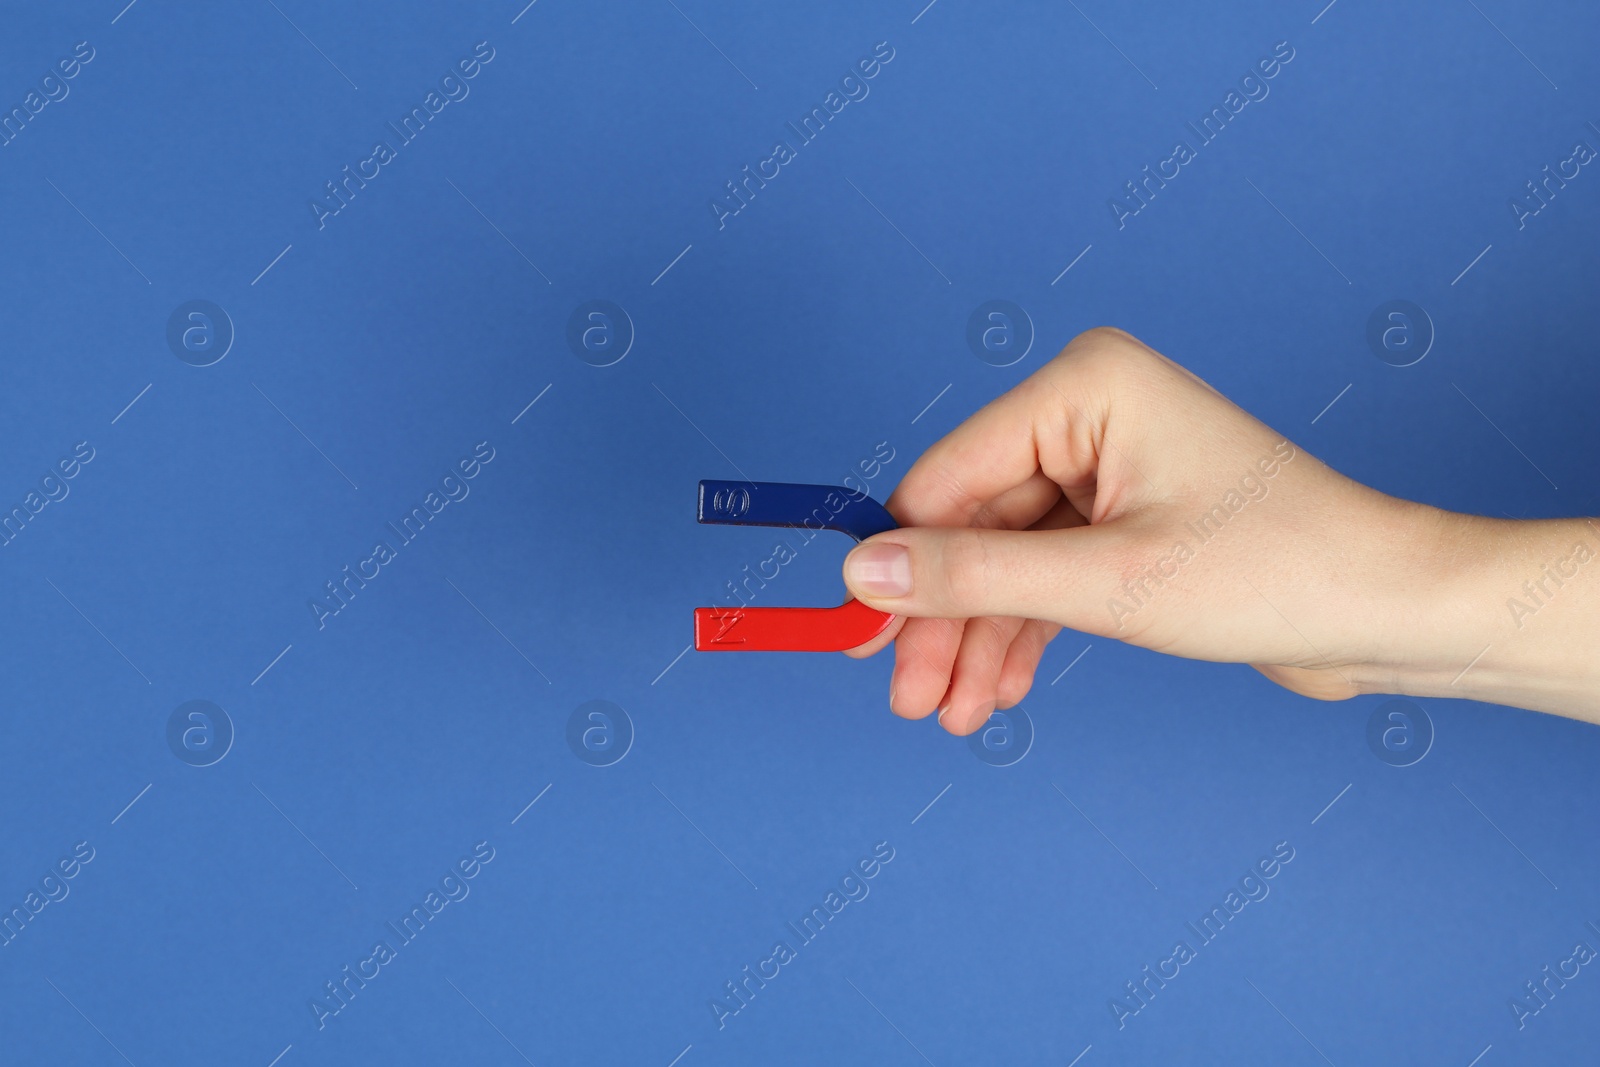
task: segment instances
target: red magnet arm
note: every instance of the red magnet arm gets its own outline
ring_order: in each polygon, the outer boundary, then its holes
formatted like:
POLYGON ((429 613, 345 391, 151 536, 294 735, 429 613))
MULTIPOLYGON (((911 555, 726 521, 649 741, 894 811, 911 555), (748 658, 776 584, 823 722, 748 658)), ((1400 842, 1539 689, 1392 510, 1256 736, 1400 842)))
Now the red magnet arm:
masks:
POLYGON ((694 610, 694 645, 698 651, 843 651, 863 644, 882 633, 893 621, 895 616, 869 607, 852 598, 841 606, 831 608, 783 607, 722 608, 701 607, 694 610))

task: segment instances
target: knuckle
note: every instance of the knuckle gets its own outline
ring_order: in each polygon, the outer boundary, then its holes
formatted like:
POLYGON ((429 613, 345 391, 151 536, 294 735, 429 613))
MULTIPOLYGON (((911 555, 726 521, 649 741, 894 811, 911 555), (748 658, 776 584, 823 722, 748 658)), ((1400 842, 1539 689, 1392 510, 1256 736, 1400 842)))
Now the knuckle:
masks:
POLYGON ((1104 357, 1108 355, 1122 356, 1132 351, 1142 350, 1144 346, 1131 335, 1120 329, 1108 326, 1097 326, 1081 332, 1064 347, 1058 358, 1074 361, 1081 361, 1104 357))
POLYGON ((1097 605, 1075 627, 1110 637, 1146 644, 1150 629, 1180 595, 1180 575, 1162 573, 1156 566, 1172 549, 1172 541, 1160 533, 1146 531, 1136 527, 1126 532, 1126 536, 1099 544, 1092 559, 1084 560, 1081 580, 1099 587, 1084 603, 1097 605))
POLYGON ((1032 668, 1025 670, 1018 668, 1004 672, 998 690, 998 707, 1009 708, 1021 703, 1031 689, 1034 680, 1032 668))
POLYGON ((1072 370, 1074 374, 1094 380, 1113 382, 1124 380, 1129 376, 1147 374, 1160 362, 1160 358, 1142 342, 1127 332, 1113 326, 1094 327, 1079 334, 1064 348, 1055 361, 1072 370))
POLYGON ((1075 338, 1073 343, 1110 345, 1127 344, 1139 345, 1132 335, 1117 327, 1101 325, 1089 328, 1081 333, 1075 338))
POLYGON ((986 538, 974 530, 960 530, 952 533, 945 541, 942 556, 945 590, 953 606, 966 610, 985 603, 990 585, 992 564, 986 538))
POLYGON ((998 670, 1002 665, 1018 629, 1017 620, 998 616, 979 616, 968 621, 965 640, 971 642, 973 655, 981 658, 988 665, 998 670))

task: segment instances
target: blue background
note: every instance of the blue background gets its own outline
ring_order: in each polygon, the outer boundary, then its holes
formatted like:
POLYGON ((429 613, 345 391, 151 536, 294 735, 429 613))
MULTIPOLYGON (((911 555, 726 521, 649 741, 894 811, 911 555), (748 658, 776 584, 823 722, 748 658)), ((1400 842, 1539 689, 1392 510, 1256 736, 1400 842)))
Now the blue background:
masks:
MULTIPOLYGON (((0 102, 9 111, 82 39, 95 56, 0 154, 5 216, 0 503, 11 509, 81 440, 95 456, 0 554, 6 693, 0 910, 15 908, 81 840, 95 856, 0 952, 0 1060, 10 1063, 819 1063, 1482 1062, 1554 1062, 1589 1053, 1600 1036, 1600 976, 1585 968, 1519 1031, 1508 1001, 1581 940, 1600 948, 1594 727, 1465 701, 1412 702, 1437 735, 1420 763, 1392 767, 1366 741, 1379 696, 1327 706, 1284 693, 1245 667, 1184 662, 1063 632, 1023 708, 1037 736, 1021 761, 998 768, 935 726, 886 712, 887 657, 685 654, 693 605, 725 602, 723 583, 769 555, 777 532, 695 526, 700 477, 837 483, 888 441, 872 493, 883 500, 920 451, 1090 325, 1127 328, 1338 469, 1386 491, 1460 510, 1514 516, 1595 514, 1598 177, 1587 167, 1520 229, 1508 201, 1581 140, 1600 146, 1592 8, 1489 0, 1171 5, 844 1, 768 8, 687 0, 225 5, 111 0, 62 10, 7 4, 0 102), (1296 851, 1257 901, 1120 1029, 1109 1004, 1280 841, 1296 851), (320 629, 309 604, 483 440, 495 450, 469 489, 320 629), (1295 55, 1220 136, 1120 229, 1108 204, 1284 40, 1295 55), (742 211, 719 224, 710 203, 882 40, 895 57, 742 211), (880 841, 895 855, 816 939, 720 1028, 710 1004, 880 841), (309 204, 483 40, 495 58, 322 228, 309 204), (334 1016, 309 1006, 482 840, 495 859, 334 1016), (1437 334, 1425 359, 1395 368, 1366 344, 1367 316, 1396 297, 1424 307, 1437 334), (1035 340, 1019 363, 995 368, 967 346, 968 315, 992 298, 1025 308, 1035 340), (167 344, 168 317, 194 298, 220 305, 237 335, 221 362, 193 367, 167 344), (173 709, 198 698, 223 707, 235 736, 220 762, 191 767, 166 740, 173 709), (568 316, 590 299, 624 308, 634 337, 624 360, 596 368, 567 343, 568 316), (612 766, 591 767, 567 744, 568 719, 597 698, 626 709, 632 745, 612 766)), ((828 534, 771 582, 765 603, 834 603, 844 539, 828 534)))

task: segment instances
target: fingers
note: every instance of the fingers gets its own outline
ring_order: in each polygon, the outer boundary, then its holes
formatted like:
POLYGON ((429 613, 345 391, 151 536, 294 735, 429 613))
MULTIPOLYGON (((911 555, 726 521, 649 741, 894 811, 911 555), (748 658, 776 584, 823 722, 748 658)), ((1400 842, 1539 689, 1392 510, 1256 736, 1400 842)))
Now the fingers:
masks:
POLYGON ((972 618, 966 624, 951 676, 950 686, 939 711, 939 721, 946 730, 959 736, 965 736, 980 728, 997 706, 1002 668, 1013 640, 1024 626, 1023 618, 972 618))
MULTIPOLYGON (((860 543, 844 560, 845 583, 861 603, 905 619, 894 631, 896 658, 892 704, 897 714, 919 718, 935 707, 949 732, 965 735, 982 726, 992 708, 1013 706, 1027 695, 1045 646, 1062 626, 1194 658, 1256 663, 1267 676, 1298 692, 1332 700, 1349 694, 1355 687, 1300 664, 1299 642, 1310 643, 1288 620, 1316 614, 1287 594, 1280 612, 1244 576, 1290 554, 1290 545, 1312 554, 1337 552, 1325 517, 1341 515, 1325 498, 1337 478, 1308 458, 1286 478, 1277 474, 1298 452, 1278 434, 1241 410, 1186 370, 1119 331, 1097 330, 1082 335, 1031 377, 985 407, 919 457, 886 504, 902 526, 860 543), (1234 520, 1248 506, 1251 518, 1234 520)), ((1340 577, 1320 584, 1342 595, 1350 580, 1340 577)))
POLYGON ((1061 630, 1061 626, 1038 620, 1027 620, 1010 646, 998 680, 997 706, 1003 710, 1021 703, 1031 689, 1038 666, 1047 645, 1061 630))
POLYGON ((904 718, 921 719, 934 712, 944 701, 963 636, 964 624, 963 620, 927 619, 908 619, 896 642, 895 665, 890 688, 890 706, 894 713, 904 718))
POLYGON ((936 528, 909 528, 890 531, 863 542, 846 557, 843 574, 852 594, 872 608, 901 615, 953 619, 1001 616, 1041 619, 1077 628, 1093 609, 1092 593, 1103 590, 1127 535, 1116 524, 1056 530, 1008 531, 936 528))
MULTIPOLYGON (((974 517, 980 520, 977 524, 994 528, 1061 528, 1086 522, 1063 496, 1059 487, 1040 472, 1025 483, 1003 493, 993 501, 982 506, 982 514, 974 517)), ((845 652, 853 658, 864 658, 875 654, 896 638, 903 623, 898 617, 885 631, 867 643, 845 652)))
POLYGON ((902 526, 933 526, 1000 525, 982 521, 987 505, 1006 492, 1025 485, 1042 476, 1032 444, 1031 420, 1021 409, 1023 405, 1013 392, 1003 395, 966 420, 959 428, 929 448, 912 466, 886 503, 902 526))
MULTIPOLYGON (((885 634, 849 653, 857 657, 876 653, 891 637, 897 641, 897 660, 890 688, 890 708, 901 717, 922 718, 938 707, 941 726, 962 737, 980 728, 996 707, 1012 707, 1027 694, 1043 648, 1060 628, 1052 623, 1013 617, 981 617, 972 619, 908 618, 901 615, 885 634)), ((1052 482, 1038 475, 1004 492, 971 518, 986 525, 1026 526, 1034 530, 1057 530, 1081 527, 1088 522, 1052 482)))
MULTIPOLYGON (((918 459, 886 504, 903 527, 859 545, 846 560, 845 577, 852 594, 867 605, 902 617, 887 632, 849 654, 869 656, 893 639, 897 647, 890 706, 899 715, 920 719, 937 706, 946 729, 964 736, 981 726, 995 706, 1011 707, 1027 694, 1044 647, 1073 612, 1061 609, 1072 581, 1100 568, 1106 537, 1087 523, 1110 517, 1113 502, 1129 499, 1126 491, 1097 496, 1102 450, 1118 452, 1106 435, 1113 400, 1119 395, 1109 376, 1117 365, 1161 358, 1120 331, 1097 330, 1081 335, 1039 373, 979 411, 918 459), (1013 531, 1035 531, 1021 541, 1013 531)), ((1132 466, 1119 452, 1112 465, 1132 466)))
MULTIPOLYGON (((1093 488, 1113 392, 1107 385, 1108 369, 1130 361, 1156 358, 1143 345, 1117 330, 1092 330, 1076 338, 1057 358, 1016 387, 988 404, 925 452, 910 469, 888 501, 889 510, 906 526, 1000 525, 972 520, 1001 495, 1041 478, 1071 494, 1093 488)), ((1030 524, 1036 517, 1006 525, 1017 528, 1030 524)))
POLYGON ((1011 708, 1027 695, 1044 648, 1061 628, 1053 624, 1012 618, 986 618, 969 620, 908 619, 897 642, 896 664, 890 689, 891 710, 903 718, 922 719, 938 708, 940 725, 953 734, 964 736, 982 727, 995 708, 1011 708))

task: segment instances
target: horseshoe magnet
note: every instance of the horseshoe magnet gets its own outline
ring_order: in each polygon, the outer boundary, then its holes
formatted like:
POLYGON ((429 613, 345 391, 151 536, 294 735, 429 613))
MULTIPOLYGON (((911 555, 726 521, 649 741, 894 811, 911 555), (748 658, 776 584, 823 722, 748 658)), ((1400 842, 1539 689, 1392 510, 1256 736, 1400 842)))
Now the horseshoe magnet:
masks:
MULTIPOLYGON (((787 483, 704 480, 699 483, 698 521, 703 524, 836 530, 860 541, 898 526, 885 508, 873 498, 837 486, 787 483)), ((694 612, 694 647, 700 651, 841 651, 861 645, 884 631, 895 616, 873 609, 852 598, 833 608, 785 607, 697 607, 694 612)))

